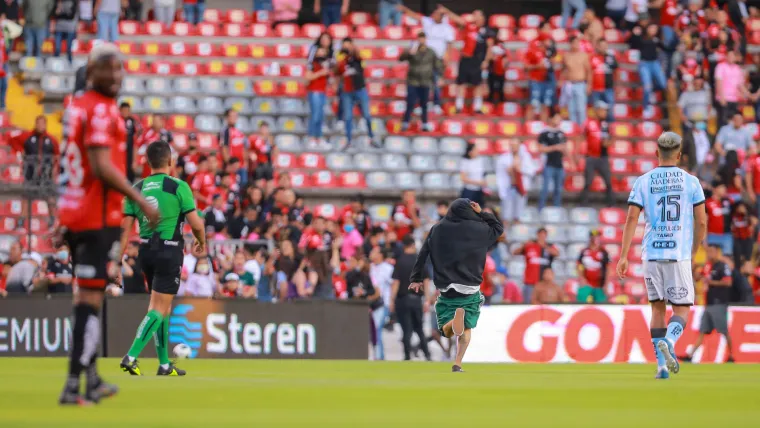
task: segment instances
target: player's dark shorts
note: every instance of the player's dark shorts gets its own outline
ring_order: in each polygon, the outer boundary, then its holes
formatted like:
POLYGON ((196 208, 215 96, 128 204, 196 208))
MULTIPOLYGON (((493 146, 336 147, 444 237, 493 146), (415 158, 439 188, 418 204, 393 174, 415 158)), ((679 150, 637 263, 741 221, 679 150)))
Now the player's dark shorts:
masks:
POLYGON ((482 83, 481 65, 483 61, 479 61, 478 58, 472 57, 464 57, 460 59, 456 84, 464 84, 476 86, 482 83))
POLYGON ((64 239, 69 247, 72 258, 72 265, 78 286, 85 289, 104 290, 109 280, 108 269, 109 263, 113 262, 118 255, 120 242, 121 229, 117 227, 111 227, 102 229, 76 232, 68 231, 64 233, 64 239))
POLYGON ((272 165, 264 163, 265 164, 259 164, 256 168, 254 174, 254 178, 256 181, 260 180, 264 180, 269 181, 274 179, 274 171, 272 165))
POLYGON ((703 312, 699 331, 705 334, 709 334, 714 330, 721 334, 725 335, 728 334, 728 305, 720 304, 715 304, 711 305, 706 305, 703 312))
POLYGON ((138 258, 150 290, 165 294, 176 295, 179 288, 181 272, 184 256, 183 250, 184 242, 160 240, 152 245, 151 243, 141 239, 138 258))

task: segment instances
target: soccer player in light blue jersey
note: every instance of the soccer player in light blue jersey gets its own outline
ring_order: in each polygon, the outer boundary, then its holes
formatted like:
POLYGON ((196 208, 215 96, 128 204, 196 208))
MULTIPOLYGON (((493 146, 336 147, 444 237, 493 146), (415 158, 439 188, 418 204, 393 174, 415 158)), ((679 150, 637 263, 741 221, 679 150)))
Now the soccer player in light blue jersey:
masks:
POLYGON ((627 256, 640 214, 644 213, 646 224, 642 253, 647 293, 652 307, 650 330, 658 366, 656 379, 668 379, 670 373, 678 373, 680 366, 675 356, 674 347, 684 330, 694 298, 694 289, 691 260, 705 237, 707 222, 704 193, 698 178, 678 167, 681 155, 681 136, 672 132, 665 132, 657 140, 658 167, 637 178, 628 199, 629 207, 623 237, 621 257, 617 267, 617 273, 622 280, 626 277, 628 266, 627 256), (668 303, 673 307, 673 315, 666 325, 666 307, 668 303))

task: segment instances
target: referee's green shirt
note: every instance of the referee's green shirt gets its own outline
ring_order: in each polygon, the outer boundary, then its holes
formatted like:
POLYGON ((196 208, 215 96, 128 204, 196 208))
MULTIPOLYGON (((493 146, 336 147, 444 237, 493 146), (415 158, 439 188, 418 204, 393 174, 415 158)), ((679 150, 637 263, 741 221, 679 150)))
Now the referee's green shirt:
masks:
POLYGON ((180 241, 182 237, 182 231, 186 214, 195 210, 195 201, 189 185, 183 181, 165 174, 154 174, 136 183, 133 187, 139 191, 147 201, 159 210, 161 219, 157 227, 151 228, 146 217, 134 201, 128 198, 124 198, 124 215, 134 217, 138 220, 141 238, 148 239, 158 232, 160 240, 180 241))

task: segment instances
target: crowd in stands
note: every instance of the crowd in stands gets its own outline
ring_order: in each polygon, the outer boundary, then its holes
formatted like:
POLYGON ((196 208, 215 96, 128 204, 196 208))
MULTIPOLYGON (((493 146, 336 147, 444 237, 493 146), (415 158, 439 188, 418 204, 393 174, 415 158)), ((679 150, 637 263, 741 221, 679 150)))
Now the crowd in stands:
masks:
MULTIPOLYGON (((616 71, 620 54, 609 47, 604 35, 606 27, 620 28, 630 48, 639 52, 638 73, 644 95, 640 118, 677 122, 674 109, 661 108, 668 97, 676 99, 684 140, 683 166, 701 179, 708 194, 709 244, 720 245, 732 268, 752 278, 760 274, 758 255, 752 252, 760 202, 760 162, 753 129, 745 126, 746 105, 760 107, 760 73, 746 73, 747 57, 754 66, 760 65, 760 56, 747 53, 746 20, 759 14, 741 1, 718 2, 697 0, 607 1, 608 17, 599 17, 580 0, 563 0, 562 26, 569 31, 568 48, 554 40, 554 29, 547 19, 522 58, 514 58, 480 10, 463 17, 439 5, 428 18, 404 6, 400 0, 379 1, 380 25, 396 25, 404 14, 420 20, 422 29, 400 56, 408 64, 406 109, 400 131, 430 132, 430 115, 487 113, 505 99, 505 71, 510 62, 522 60, 529 86, 525 120, 544 122, 536 155, 517 139, 496 159, 496 189, 489 189, 479 145, 469 142, 461 161, 461 195, 482 204, 510 225, 518 224, 536 176, 543 176, 537 207, 561 206, 567 169, 584 171, 585 182, 580 206, 587 206, 591 183, 597 173, 604 180, 606 206, 614 205, 609 156, 613 140, 609 129, 616 119, 616 71), (453 56, 459 59, 454 110, 445 110, 441 100, 444 66, 453 56), (452 51, 458 32, 463 43, 456 57, 452 51), (581 139, 568 137, 568 128, 580 130, 581 139), (414 129, 410 123, 418 113, 422 124, 414 129), (492 205, 491 191, 502 203, 492 205), (470 87, 473 95, 470 107, 466 105, 470 87)), ((437 202, 435 214, 422 211, 414 191, 404 191, 386 222, 374 222, 360 193, 334 212, 310 206, 294 188, 287 172, 276 170, 277 148, 267 122, 259 123, 249 136, 236 127, 238 112, 227 109, 219 139, 220 151, 201 151, 196 135, 188 134, 186 146, 175 153, 177 175, 191 184, 199 210, 203 210, 209 238, 223 243, 203 252, 186 254, 180 295, 256 299, 265 301, 315 298, 370 299, 390 314, 396 260, 444 214, 449 201, 437 202)), ((546 229, 539 229, 535 238, 514 248, 501 243, 488 259, 482 290, 488 301, 513 303, 606 302, 611 298, 608 288, 611 256, 601 242, 598 229, 590 232, 588 247, 579 253, 574 291, 556 281, 552 265, 559 252, 548 240, 546 229), (526 260, 523 285, 511 279, 505 261, 519 256, 526 260)), ((335 42, 327 31, 316 39, 306 59, 310 115, 307 134, 312 148, 328 145, 322 134, 329 87, 337 86, 338 117, 342 118, 345 141, 337 150, 352 146, 354 105, 366 121, 372 144, 380 149, 383 140, 374 138, 361 54, 349 37, 335 42)), ((2 294, 42 289, 50 293, 72 290, 66 247, 46 259, 35 253, 22 254, 20 246, 14 245, 4 269, 2 294)), ((143 156, 146 145, 156 140, 174 142, 161 114, 152 114, 149 129, 140 129, 143 120, 132 115, 129 104, 121 104, 128 131, 128 173, 134 181, 150 173, 143 156)), ((138 18, 147 13, 141 1, 96 0, 92 14, 98 23, 98 38, 115 41, 119 16, 138 18)), ((76 37, 66 22, 91 19, 80 6, 73 18, 69 0, 45 2, 56 15, 56 45, 76 37)), ((123 287, 113 285, 111 294, 146 292, 135 244, 127 250, 123 287)), ((278 22, 299 21, 300 1, 254 1, 255 10, 271 11, 278 22)), ((350 7, 349 0, 316 0, 314 10, 326 25, 338 22, 350 7)), ((37 29, 49 24, 26 15, 27 56, 39 54, 37 29)), ((155 0, 153 18, 168 23, 177 17, 174 1, 155 0)), ((204 0, 184 1, 184 19, 194 23, 203 16, 204 0)))

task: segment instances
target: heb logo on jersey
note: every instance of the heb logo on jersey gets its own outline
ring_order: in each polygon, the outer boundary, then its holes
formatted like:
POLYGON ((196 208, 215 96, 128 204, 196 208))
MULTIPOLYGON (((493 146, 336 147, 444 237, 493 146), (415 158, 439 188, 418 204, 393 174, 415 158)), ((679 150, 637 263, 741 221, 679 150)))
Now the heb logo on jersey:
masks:
POLYGON ((657 249, 674 249, 677 247, 677 243, 674 241, 654 241, 652 244, 652 248, 657 249))

